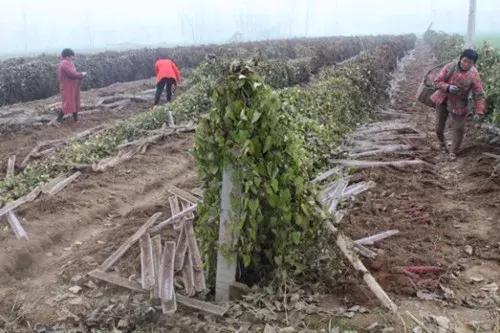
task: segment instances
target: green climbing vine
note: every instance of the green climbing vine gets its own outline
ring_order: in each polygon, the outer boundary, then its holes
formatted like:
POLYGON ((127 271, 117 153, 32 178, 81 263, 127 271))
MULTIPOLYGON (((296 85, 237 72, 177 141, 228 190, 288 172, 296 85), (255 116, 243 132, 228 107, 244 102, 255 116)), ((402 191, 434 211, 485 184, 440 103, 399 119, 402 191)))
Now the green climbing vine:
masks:
POLYGON ((214 94, 214 104, 209 114, 200 120, 196 136, 195 153, 199 171, 205 187, 204 200, 199 210, 198 230, 211 268, 215 267, 222 171, 227 165, 232 165, 234 172, 233 180, 238 194, 232 196, 231 207, 234 214, 231 218, 235 228, 234 232, 239 235, 235 248, 226 250, 237 251, 245 268, 251 268, 260 272, 271 271, 277 266, 279 272, 292 271, 299 274, 304 268, 304 252, 317 236, 321 225, 314 198, 314 190, 309 183, 312 167, 309 154, 305 149, 290 115, 286 113, 280 100, 255 72, 249 64, 233 63, 227 79, 214 94))

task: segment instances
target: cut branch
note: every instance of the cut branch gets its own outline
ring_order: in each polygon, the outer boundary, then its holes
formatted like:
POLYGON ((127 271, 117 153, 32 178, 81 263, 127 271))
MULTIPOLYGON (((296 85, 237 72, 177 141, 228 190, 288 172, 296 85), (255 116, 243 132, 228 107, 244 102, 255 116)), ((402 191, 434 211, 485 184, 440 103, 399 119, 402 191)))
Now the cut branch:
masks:
POLYGON ((342 193, 341 197, 344 198, 352 197, 357 195, 363 192, 376 186, 376 183, 372 181, 364 182, 364 181, 352 185, 346 188, 344 192, 342 193))
POLYGON ((408 151, 412 149, 413 149, 413 147, 409 145, 401 144, 397 144, 395 145, 380 146, 380 145, 370 147, 365 151, 357 153, 353 153, 349 154, 349 157, 354 158, 373 156, 380 155, 402 151, 408 151))
POLYGON ((42 187, 42 192, 47 194, 50 195, 55 195, 76 179, 82 174, 79 170, 72 175, 66 178, 63 178, 66 176, 60 176, 54 179, 42 187))
POLYGON ((361 261, 357 256, 353 249, 354 245, 351 240, 339 233, 335 227, 331 223, 327 222, 328 227, 331 232, 336 236, 336 243, 341 251, 349 261, 355 270, 361 274, 363 279, 370 289, 383 305, 390 310, 395 313, 397 312, 397 307, 377 282, 361 261))
POLYGON ((335 167, 318 175, 318 176, 311 181, 312 184, 317 183, 322 181, 334 175, 338 175, 341 174, 342 169, 338 167, 335 167))
POLYGON ((189 204, 193 204, 199 202, 200 200, 196 197, 190 193, 175 186, 173 186, 167 191, 170 193, 176 196, 189 203, 189 204))
POLYGON ((399 234, 399 230, 389 230, 374 235, 356 240, 355 243, 361 245, 372 245, 376 243, 377 242, 392 236, 399 234))
POLYGON ((103 272, 99 270, 94 270, 90 272, 89 271, 88 275, 96 279, 102 280, 109 283, 138 292, 146 292, 146 290, 142 288, 140 284, 134 281, 132 281, 114 274, 103 272))
POLYGON ((365 168, 370 168, 391 166, 396 167, 403 168, 408 166, 425 165, 431 165, 424 161, 419 159, 411 160, 387 161, 374 161, 352 160, 348 160, 334 159, 330 162, 343 165, 348 167, 365 168))
POLYGON ((9 157, 7 167, 6 174, 6 178, 9 178, 14 176, 15 172, 15 167, 16 155, 13 155, 9 157))
POLYGON ((151 229, 151 233, 156 233, 160 231, 166 227, 177 222, 177 221, 181 219, 190 213, 191 213, 196 210, 197 205, 196 204, 192 206, 191 206, 187 209, 175 215, 160 223, 156 226, 152 228, 151 229))
POLYGON ((161 212, 156 213, 129 238, 108 258, 100 265, 99 269, 104 272, 107 270, 117 262, 133 244, 139 240, 147 231, 159 218, 161 216, 161 212))
POLYGON ((38 187, 34 188, 30 193, 14 201, 8 203, 0 209, 0 217, 4 215, 10 211, 15 209, 22 205, 23 204, 30 202, 36 199, 41 192, 41 189, 39 185, 38 187))
POLYGON ((104 171, 109 168, 113 167, 133 157, 136 153, 136 151, 132 150, 127 152, 121 151, 119 151, 117 155, 113 157, 105 158, 96 163, 92 166, 93 171, 104 171))
POLYGON ((21 239, 23 238, 27 240, 28 240, 28 237, 26 232, 22 226, 22 225, 16 215, 11 211, 9 211, 7 215, 7 219, 17 239, 21 239))

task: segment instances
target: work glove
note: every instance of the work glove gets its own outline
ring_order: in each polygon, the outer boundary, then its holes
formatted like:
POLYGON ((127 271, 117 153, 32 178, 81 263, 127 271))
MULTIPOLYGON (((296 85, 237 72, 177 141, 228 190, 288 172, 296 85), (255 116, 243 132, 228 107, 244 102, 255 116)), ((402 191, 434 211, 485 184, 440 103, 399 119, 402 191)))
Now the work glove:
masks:
POLYGON ((453 85, 449 85, 447 90, 449 90, 447 91, 451 94, 457 94, 459 92, 459 88, 457 86, 453 85))

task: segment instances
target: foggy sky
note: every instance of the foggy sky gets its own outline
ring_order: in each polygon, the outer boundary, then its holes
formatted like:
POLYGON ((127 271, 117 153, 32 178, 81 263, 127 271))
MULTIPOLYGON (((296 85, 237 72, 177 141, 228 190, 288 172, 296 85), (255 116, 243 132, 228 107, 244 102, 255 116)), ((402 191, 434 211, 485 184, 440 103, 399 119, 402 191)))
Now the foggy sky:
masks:
MULTIPOLYGON (((0 0, 0 54, 34 53, 43 51, 56 52, 65 47, 72 47, 75 51, 133 46, 176 45, 229 42, 233 36, 245 40, 310 36, 377 34, 422 33, 432 21, 433 29, 461 33, 466 31, 468 0, 226 0, 85 0, 81 1, 43 0, 0 0)), ((500 32, 500 0, 477 0, 477 32, 500 32)))

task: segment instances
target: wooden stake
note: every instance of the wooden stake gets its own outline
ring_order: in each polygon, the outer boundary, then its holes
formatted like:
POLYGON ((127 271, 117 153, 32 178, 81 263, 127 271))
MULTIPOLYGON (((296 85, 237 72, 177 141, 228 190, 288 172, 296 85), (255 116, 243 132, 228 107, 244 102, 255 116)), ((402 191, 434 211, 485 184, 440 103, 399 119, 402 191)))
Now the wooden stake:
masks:
POLYGON ((321 192, 319 196, 320 201, 324 204, 329 201, 335 198, 338 194, 340 199, 341 195, 345 189, 348 184, 349 178, 341 178, 326 186, 321 192))
POLYGON ((330 231, 336 235, 336 243, 339 248, 349 261, 353 267, 355 269, 362 274, 363 279, 370 289, 384 306, 390 310, 395 313, 397 312, 397 307, 377 282, 357 256, 353 249, 354 245, 349 239, 344 236, 329 222, 326 223, 330 231))
POLYGON ((149 290, 153 288, 155 284, 155 273, 154 269, 153 248, 151 239, 150 235, 147 233, 140 238, 140 251, 141 273, 141 284, 143 289, 149 290))
MULTIPOLYGON (((187 242, 188 246, 187 256, 189 257, 189 263, 184 262, 184 267, 186 264, 191 266, 190 270, 194 269, 193 274, 194 288, 196 292, 201 292, 206 290, 206 284, 205 277, 203 269, 203 262, 199 250, 193 227, 193 220, 194 216, 191 216, 189 220, 184 223, 185 237, 185 241, 187 242)), ((187 208, 188 202, 182 202, 181 205, 183 209, 187 208)))
POLYGON ((14 201, 8 203, 0 209, 0 217, 6 214, 10 211, 14 210, 23 204, 30 202, 36 199, 41 192, 41 190, 40 186, 35 187, 30 193, 14 201))
POLYGON ((163 313, 171 313, 175 312, 177 308, 174 287, 174 269, 175 247, 175 242, 167 241, 165 245, 162 255, 159 272, 159 295, 162 300, 162 305, 163 313))
POLYGON ((75 180, 82 174, 79 170, 72 175, 66 178, 55 184, 49 189, 47 190, 47 194, 51 195, 55 195, 63 189, 69 184, 75 180))
POLYGON ((159 271, 162 251, 161 236, 162 235, 157 235, 152 238, 153 259, 154 277, 154 283, 155 283, 153 288, 152 295, 153 298, 159 298, 159 271))
POLYGON ((189 249, 193 262, 193 263, 195 270, 202 270, 203 268, 203 263, 195 235, 192 220, 191 220, 184 222, 184 228, 187 241, 189 249))
POLYGON ((160 223, 156 226, 151 228, 151 233, 156 233, 160 231, 166 227, 175 223, 179 220, 184 218, 184 217, 190 213, 191 213, 196 210, 197 204, 194 205, 189 207, 188 209, 184 210, 178 214, 175 215, 160 223))
POLYGON ((132 150, 127 152, 120 150, 116 156, 105 158, 96 163, 92 166, 93 171, 104 171, 109 168, 113 167, 133 157, 137 152, 136 150, 132 150))
POLYGON ((362 256, 370 259, 374 259, 377 255, 377 253, 367 248, 362 245, 356 244, 354 244, 353 249, 355 252, 362 256))
POLYGON ((117 147, 118 149, 122 149, 131 146, 142 146, 146 144, 156 143, 157 142, 167 137, 168 136, 176 133, 176 129, 168 129, 170 130, 163 131, 159 134, 154 135, 150 136, 133 141, 122 144, 117 147))
POLYGON ((199 199, 190 193, 175 186, 173 186, 167 191, 170 193, 178 197, 191 204, 194 204, 200 201, 199 199))
POLYGON ((7 166, 6 177, 7 178, 13 177, 15 174, 15 167, 16 155, 13 155, 9 157, 7 166))
POLYGON ((371 126, 365 129, 362 129, 355 132, 355 135, 365 135, 378 133, 382 132, 395 131, 409 130, 413 133, 418 133, 418 131, 412 127, 412 125, 408 123, 404 123, 388 122, 388 123, 375 126, 371 126))
POLYGON ((175 124, 173 116, 171 111, 169 111, 167 112, 168 126, 171 127, 175 126, 175 124))
POLYGON ((334 175, 337 175, 341 173, 342 169, 340 167, 336 167, 320 174, 310 182, 313 183, 318 183, 334 175))
MULTIPOLYGON (((179 201, 176 195, 173 196, 169 197, 168 199, 171 211, 171 216, 173 216, 179 213, 180 213, 179 201)), ((180 220, 174 224, 174 230, 178 231, 182 228, 183 224, 183 222, 184 221, 180 220)))
POLYGON ((40 145, 36 145, 26 156, 20 165, 21 169, 24 169, 27 165, 32 156, 41 148, 40 145))
POLYGON ((131 246, 141 238, 154 223, 158 220, 162 213, 161 212, 157 212, 129 238, 108 258, 99 266, 99 270, 105 272, 119 260, 131 246))
POLYGON ((195 291, 197 292, 201 292, 207 289, 206 284, 205 277, 203 269, 198 269, 200 270, 195 269, 193 270, 194 274, 194 283, 195 291))
POLYGON ((420 321, 412 314, 408 311, 406 311, 406 314, 419 326, 426 332, 429 333, 434 333, 431 331, 420 321))
POLYGON ((500 159, 500 155, 495 154, 486 152, 483 152, 483 155, 496 159, 500 159))
POLYGON ((50 180, 46 183, 42 185, 41 186, 41 192, 45 194, 49 194, 49 192, 54 186, 62 181, 66 178, 66 175, 64 174, 57 176, 57 177, 50 180))
POLYGON ((364 157, 380 155, 402 151, 408 151, 412 149, 413 149, 413 147, 409 145, 403 144, 397 144, 395 145, 379 146, 376 148, 371 150, 363 151, 365 152, 353 153, 349 154, 349 157, 353 158, 357 158, 364 157))
POLYGON ((329 162, 343 165, 348 167, 365 168, 383 167, 388 166, 398 167, 402 168, 407 166, 426 165, 431 165, 426 162, 419 159, 411 160, 387 161, 373 161, 351 160, 345 160, 333 159, 329 162))
POLYGON ((329 208, 329 212, 330 214, 334 214, 337 208, 338 203, 342 196, 348 184, 348 180, 344 179, 340 179, 338 182, 337 186, 332 192, 327 195, 326 196, 327 200, 331 200, 331 203, 329 208))
POLYGON ((395 235, 399 234, 399 230, 389 230, 374 235, 356 240, 355 243, 361 245, 372 245, 376 243, 377 242, 392 236, 395 235))
POLYGON ((105 281, 112 284, 116 285, 138 292, 147 292, 141 286, 140 284, 134 281, 131 281, 127 279, 114 274, 103 272, 99 270, 94 270, 90 272, 89 271, 88 275, 94 278, 105 281))
POLYGON ((202 301, 192 298, 184 296, 177 294, 177 301, 181 304, 188 307, 195 309, 213 314, 218 316, 222 316, 229 310, 229 306, 224 307, 216 305, 212 303, 202 301))
MULTIPOLYGON (((188 209, 192 204, 184 200, 180 200, 181 204, 181 209, 184 210, 188 209)), ((194 213, 191 213, 186 216, 185 220, 190 220, 194 221, 195 217, 194 213)))
MULTIPOLYGON (((218 316, 222 316, 229 310, 229 306, 224 307, 211 303, 188 297, 178 294, 176 294, 176 301, 185 306, 197 310, 202 311, 213 314, 218 316)), ((95 270, 88 273, 88 275, 94 278, 129 289, 135 291, 144 293, 148 291, 142 289, 139 283, 117 276, 113 274, 106 273, 98 270, 95 270)))
POLYGON ((364 182, 364 181, 352 185, 346 188, 341 197, 344 198, 352 197, 357 195, 363 192, 376 186, 376 183, 372 181, 364 182))
POLYGON ((194 272, 192 260, 191 256, 187 251, 185 254, 184 265, 182 269, 182 277, 185 289, 185 293, 189 296, 193 296, 195 293, 195 285, 194 272))
POLYGON ((183 267, 185 264, 185 259, 188 248, 188 241, 187 241, 185 228, 183 227, 180 231, 180 232, 177 238, 176 247, 176 253, 174 267, 175 271, 180 271, 183 267))
POLYGON ((28 240, 28 237, 26 232, 22 226, 22 225, 17 217, 13 212, 14 211, 9 211, 7 214, 7 218, 10 225, 17 239, 21 239, 23 238, 27 240, 28 240))

